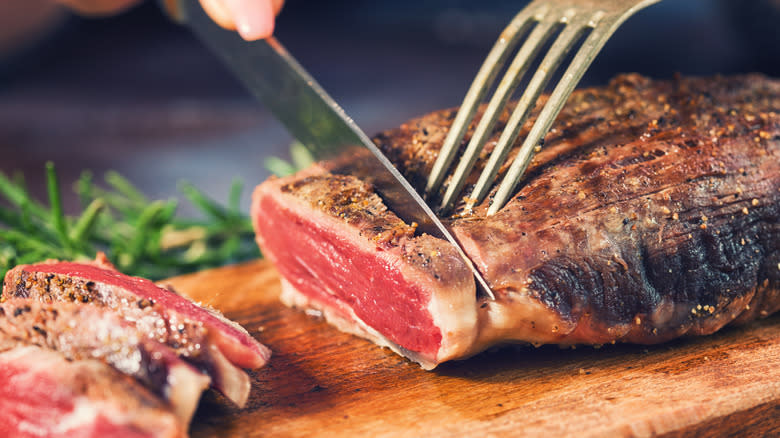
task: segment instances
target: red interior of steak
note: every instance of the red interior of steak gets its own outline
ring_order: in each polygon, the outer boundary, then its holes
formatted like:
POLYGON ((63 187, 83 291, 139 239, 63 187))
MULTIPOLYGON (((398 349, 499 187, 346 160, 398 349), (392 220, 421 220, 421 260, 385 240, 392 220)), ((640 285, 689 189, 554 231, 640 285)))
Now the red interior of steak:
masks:
POLYGON ((29 423, 29 428, 38 428, 42 430, 48 430, 47 426, 52 419, 58 419, 73 411, 75 407, 73 397, 68 391, 58 385, 56 381, 45 373, 30 370, 29 364, 21 363, 5 362, 0 369, 0 382, 6 383, 0 386, 0 409, 3 413, 0 417, 0 430, 9 431, 17 429, 16 424, 23 422, 29 423))
POLYGON ((79 363, 65 361, 51 353, 38 354, 35 350, 25 350, 21 356, 11 353, 16 357, 12 360, 0 359, 0 435, 6 437, 30 438, 43 436, 57 438, 90 437, 112 437, 135 438, 172 437, 181 435, 171 428, 176 425, 156 415, 160 413, 150 406, 145 419, 147 424, 138 424, 127 418, 120 418, 115 422, 101 411, 110 405, 120 410, 130 408, 123 405, 125 394, 105 390, 106 399, 90 399, 78 393, 84 391, 83 385, 95 384, 70 374, 79 368, 79 363), (79 408, 79 402, 88 406, 79 408))
POLYGON ((327 225, 318 223, 316 218, 306 217, 282 206, 273 196, 264 195, 255 211, 256 228, 263 239, 263 248, 283 275, 300 293, 324 303, 333 310, 341 310, 344 317, 344 306, 352 309, 358 318, 393 342, 408 350, 430 357, 435 357, 439 349, 442 337, 427 308, 428 295, 420 283, 404 276, 401 269, 383 257, 381 248, 370 248, 357 244, 358 239, 351 239, 327 229, 327 225))
POLYGON ((270 354, 267 348, 257 342, 249 334, 191 302, 185 298, 160 287, 146 279, 128 276, 116 271, 102 268, 89 264, 65 262, 61 263, 28 265, 25 269, 32 272, 40 272, 58 274, 81 278, 117 287, 134 295, 154 301, 165 311, 174 312, 193 321, 199 321, 212 331, 212 334, 217 341, 222 352, 235 365, 247 368, 256 368, 265 364, 270 354))
POLYGON ((148 338, 146 333, 124 321, 112 311, 100 307, 64 302, 45 304, 25 299, 7 298, 0 306, 0 333, 5 338, 29 343, 58 352, 68 360, 92 359, 99 360, 142 383, 152 392, 166 400, 175 411, 188 421, 196 409, 200 394, 208 385, 210 379, 181 358, 169 347, 148 338), (75 321, 90 324, 91 330, 72 330, 75 321))

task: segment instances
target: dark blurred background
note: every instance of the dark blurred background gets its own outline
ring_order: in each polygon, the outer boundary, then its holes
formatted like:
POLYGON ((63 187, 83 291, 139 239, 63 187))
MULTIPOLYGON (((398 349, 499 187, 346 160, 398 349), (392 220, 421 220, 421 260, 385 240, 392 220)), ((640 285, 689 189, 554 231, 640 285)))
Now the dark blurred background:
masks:
MULTIPOLYGON (((43 0, 1 0, 0 11, 0 172, 23 171, 34 192, 42 193, 44 161, 54 160, 66 185, 75 180, 82 169, 92 169, 98 176, 108 169, 117 169, 151 196, 165 198, 175 195, 177 181, 187 179, 217 199, 225 200, 231 179, 239 176, 251 187, 269 175, 262 163, 267 155, 285 156, 292 137, 264 109, 251 100, 234 78, 185 30, 168 21, 151 1, 120 16, 102 19, 86 19, 73 16, 43 0)), ((409 0, 388 2, 356 0, 338 1, 289 0, 278 20, 276 35, 369 134, 398 125, 402 121, 429 111, 458 104, 496 36, 526 1, 409 0)), ((755 71, 778 77, 780 70, 780 0, 666 0, 637 14, 621 27, 584 77, 583 85, 605 84, 615 73, 635 71, 657 78, 669 78, 676 72, 688 75, 728 74, 755 71)), ((66 197, 69 210, 76 209, 75 196, 66 197)))

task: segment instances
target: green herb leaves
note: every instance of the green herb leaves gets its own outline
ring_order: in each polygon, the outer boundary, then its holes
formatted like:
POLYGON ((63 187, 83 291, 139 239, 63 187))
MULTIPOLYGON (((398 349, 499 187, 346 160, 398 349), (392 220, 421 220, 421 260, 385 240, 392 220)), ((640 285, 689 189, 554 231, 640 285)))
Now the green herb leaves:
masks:
POLYGON ((60 188, 53 163, 46 163, 46 175, 49 208, 34 199, 27 192, 23 178, 10 179, 0 172, 0 278, 9 269, 18 264, 33 263, 48 259, 79 260, 92 259, 98 251, 104 251, 120 270, 128 274, 157 279, 259 257, 250 220, 238 207, 243 185, 237 181, 232 185, 227 206, 219 205, 189 183, 181 183, 180 191, 203 215, 203 219, 184 219, 176 216, 178 200, 149 200, 127 180, 115 172, 108 172, 105 177, 106 189, 96 185, 90 172, 84 172, 75 187, 84 207, 82 213, 74 218, 63 213, 60 188))

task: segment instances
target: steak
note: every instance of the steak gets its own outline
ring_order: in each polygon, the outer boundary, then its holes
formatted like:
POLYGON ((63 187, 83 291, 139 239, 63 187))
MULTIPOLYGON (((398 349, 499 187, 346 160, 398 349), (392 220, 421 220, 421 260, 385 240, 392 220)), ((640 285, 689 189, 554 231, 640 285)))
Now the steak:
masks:
MULTIPOLYGON (((780 81, 756 74, 730 77, 680 78, 661 82, 632 74, 616 77, 605 87, 576 90, 552 127, 510 202, 495 215, 486 216, 489 200, 470 209, 464 198, 444 220, 495 292, 495 301, 478 295, 471 273, 448 242, 421 233, 389 211, 372 185, 357 160, 336 165, 322 162, 286 178, 271 178, 256 188, 251 213, 260 248, 281 272, 283 301, 289 305, 320 310, 333 325, 388 347, 430 369, 447 360, 466 358, 499 343, 553 344, 658 343, 685 335, 707 335, 728 324, 766 317, 780 307, 780 81)), ((456 111, 446 110, 420 117, 375 137, 374 141, 416 188, 421 191, 456 111)), ((474 184, 509 114, 506 110, 468 181, 474 184)), ((519 135, 522 140, 535 119, 544 98, 519 135)), ((465 148, 475 126, 471 126, 460 148, 465 148)))
POLYGON ((108 309, 133 326, 133 332, 146 333, 148 340, 170 347, 174 353, 194 364, 211 377, 213 386, 242 408, 250 391, 249 377, 238 367, 255 368, 264 365, 270 355, 269 350, 253 338, 239 325, 225 318, 219 312, 195 304, 171 290, 163 288, 145 279, 127 276, 117 271, 100 255, 94 263, 53 262, 18 266, 7 273, 4 281, 3 296, 7 298, 13 297, 48 303, 79 303, 108 309))
POLYGON ((186 425, 171 410, 168 405, 153 394, 135 380, 96 360, 69 361, 57 352, 39 347, 11 341, 6 338, 0 341, 0 436, 23 438, 125 437, 130 438, 181 438, 186 436, 186 425))
POLYGON ((118 371, 136 379, 156 395, 166 401, 184 424, 188 424, 197 406, 202 392, 208 387, 210 379, 178 356, 172 349, 149 338, 147 334, 126 322, 113 312, 104 308, 73 303, 61 303, 45 304, 25 299, 10 299, 0 304, 0 333, 4 338, 48 348, 57 351, 68 360, 96 359, 110 365, 118 371))

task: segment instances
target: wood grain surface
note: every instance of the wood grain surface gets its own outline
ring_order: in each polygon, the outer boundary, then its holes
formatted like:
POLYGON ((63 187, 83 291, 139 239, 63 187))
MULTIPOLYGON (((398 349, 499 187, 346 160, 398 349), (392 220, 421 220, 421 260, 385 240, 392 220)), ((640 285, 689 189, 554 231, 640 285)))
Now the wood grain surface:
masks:
POLYGON ((556 347, 510 347, 484 353, 469 360, 444 364, 434 371, 423 371, 419 366, 366 341, 337 331, 316 315, 285 307, 277 301, 280 288, 276 271, 266 261, 206 271, 169 280, 181 293, 217 308, 246 327, 256 337, 274 351, 268 366, 252 373, 253 387, 248 407, 238 410, 212 391, 204 396, 190 430, 192 437, 307 436, 548 436, 780 436, 780 314, 744 327, 731 327, 708 337, 688 338, 657 346, 608 345, 599 349, 588 347, 562 350, 556 347))

